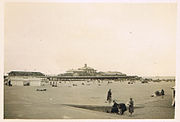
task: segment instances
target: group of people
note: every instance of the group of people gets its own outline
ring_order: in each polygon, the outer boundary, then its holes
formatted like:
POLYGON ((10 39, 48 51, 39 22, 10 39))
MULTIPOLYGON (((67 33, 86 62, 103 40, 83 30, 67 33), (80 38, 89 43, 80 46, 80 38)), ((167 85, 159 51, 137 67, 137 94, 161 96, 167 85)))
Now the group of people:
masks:
POLYGON ((162 99, 164 97, 165 93, 163 89, 161 91, 157 91, 153 94, 150 96, 153 97, 158 96, 162 96, 162 99))
MULTIPOLYGON (((113 105, 111 111, 111 113, 120 113, 122 116, 123 114, 127 109, 125 104, 123 103, 121 103, 119 104, 115 102, 117 101, 113 100, 113 105)), ((134 111, 134 102, 132 98, 130 98, 130 100, 127 105, 128 105, 128 107, 130 115, 132 115, 132 114, 134 111)), ((107 95, 107 100, 110 104, 112 101, 112 93, 110 88, 107 95)))
POLYGON ((50 85, 52 85, 52 87, 57 87, 57 82, 50 82, 50 85))

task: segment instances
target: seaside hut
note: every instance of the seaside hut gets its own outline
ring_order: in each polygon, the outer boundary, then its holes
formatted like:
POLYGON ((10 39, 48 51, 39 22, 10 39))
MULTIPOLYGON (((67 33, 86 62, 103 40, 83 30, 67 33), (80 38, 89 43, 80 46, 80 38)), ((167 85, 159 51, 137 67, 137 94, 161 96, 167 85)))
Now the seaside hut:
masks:
POLYGON ((175 107, 175 86, 171 88, 172 90, 172 106, 175 107))
POLYGON ((8 81, 11 81, 12 86, 39 86, 41 85, 42 77, 42 76, 46 76, 42 73, 40 72, 33 72, 17 71, 12 71, 8 73, 8 81))

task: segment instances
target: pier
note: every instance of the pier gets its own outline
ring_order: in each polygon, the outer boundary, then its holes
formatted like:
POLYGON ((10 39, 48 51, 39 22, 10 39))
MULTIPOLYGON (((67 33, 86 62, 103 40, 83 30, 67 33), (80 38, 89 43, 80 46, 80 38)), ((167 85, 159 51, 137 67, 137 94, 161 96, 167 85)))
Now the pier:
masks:
POLYGON ((43 76, 43 78, 46 78, 51 81, 67 80, 86 80, 84 79, 91 80, 106 80, 104 79, 114 80, 123 79, 123 80, 127 79, 125 80, 132 79, 137 79, 140 77, 136 76, 43 76))

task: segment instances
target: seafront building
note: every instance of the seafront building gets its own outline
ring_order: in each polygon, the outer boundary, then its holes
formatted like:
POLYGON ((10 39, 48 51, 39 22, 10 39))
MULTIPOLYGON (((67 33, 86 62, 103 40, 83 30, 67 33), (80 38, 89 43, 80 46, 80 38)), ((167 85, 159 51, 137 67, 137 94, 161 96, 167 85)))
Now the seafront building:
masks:
POLYGON ((84 67, 76 69, 71 69, 67 71, 65 71, 67 72, 63 74, 59 74, 59 76, 95 76, 97 73, 95 69, 87 66, 87 64, 85 64, 84 67))
POLYGON ((8 73, 8 83, 10 80, 11 85, 14 86, 41 86, 42 77, 46 76, 42 73, 40 72, 34 72, 18 71, 12 71, 8 73))
POLYGON ((62 74, 56 75, 57 76, 52 76, 46 75, 40 72, 36 72, 18 71, 12 71, 8 73, 8 77, 4 79, 5 84, 10 84, 13 86, 40 86, 47 83, 52 84, 57 84, 58 81, 71 81, 90 80, 106 80, 104 79, 113 80, 119 80, 136 79, 140 77, 136 76, 127 76, 127 75, 120 72, 115 71, 101 72, 97 72, 97 70, 86 65, 85 63, 84 67, 69 70, 62 74))
POLYGON ((103 71, 97 72, 97 70, 91 67, 87 66, 87 64, 85 64, 84 67, 83 67, 76 69, 71 69, 67 71, 65 72, 67 73, 60 74, 57 76, 125 76, 127 75, 120 72, 115 71, 101 72, 103 71))

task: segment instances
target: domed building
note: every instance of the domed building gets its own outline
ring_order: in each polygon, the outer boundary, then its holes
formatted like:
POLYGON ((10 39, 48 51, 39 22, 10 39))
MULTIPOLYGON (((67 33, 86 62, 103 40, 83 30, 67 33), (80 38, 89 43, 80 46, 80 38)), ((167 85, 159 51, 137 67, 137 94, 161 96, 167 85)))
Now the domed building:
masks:
POLYGON ((95 69, 88 66, 87 65, 86 63, 84 66, 85 67, 83 67, 76 69, 71 69, 67 71, 65 71, 67 72, 63 74, 59 74, 59 76, 125 76, 127 75, 120 72, 115 71, 101 72, 103 71, 97 72, 97 70, 95 70, 95 69))
POLYGON ((61 75, 68 76, 94 76, 98 73, 95 72, 98 71, 92 68, 87 66, 87 64, 85 64, 84 67, 79 68, 77 69, 73 69, 66 71, 67 72, 61 75))
POLYGON ((79 76, 92 76, 96 75, 96 70, 92 68, 87 66, 87 64, 85 64, 84 67, 80 68, 78 68, 78 72, 76 73, 79 73, 79 76))

